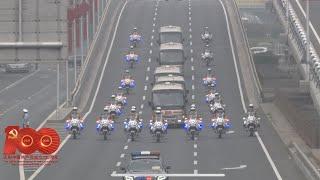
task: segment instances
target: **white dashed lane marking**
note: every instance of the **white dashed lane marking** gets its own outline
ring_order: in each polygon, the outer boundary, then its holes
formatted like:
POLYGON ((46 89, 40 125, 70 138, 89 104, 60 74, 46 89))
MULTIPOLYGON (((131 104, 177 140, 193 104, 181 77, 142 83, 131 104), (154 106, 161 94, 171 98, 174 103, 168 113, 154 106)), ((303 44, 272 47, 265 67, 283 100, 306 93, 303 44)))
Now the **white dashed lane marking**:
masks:
POLYGON ((141 104, 140 108, 141 110, 144 109, 144 104, 141 104))
POLYGON ((152 54, 152 50, 150 50, 149 53, 152 54))
POLYGON ((192 80, 194 80, 194 75, 192 75, 192 80))
POLYGON ((196 165, 198 164, 198 161, 196 160, 194 160, 193 164, 196 165))
POLYGON ((147 67, 147 71, 149 72, 150 71, 150 67, 147 67))
POLYGON ((146 96, 143 96, 143 102, 146 98, 146 96))
POLYGON ((121 164, 121 162, 117 162, 116 166, 119 167, 121 164))
MULTIPOLYGON (((124 150, 127 150, 128 149, 128 145, 126 145, 125 147, 124 145, 124 150)), ((130 139, 127 140, 130 141, 130 139)))
MULTIPOLYGON (((147 86, 145 86, 144 88, 145 92, 147 90, 147 86)), ((147 75, 147 77, 148 77, 148 76, 147 75)))
POLYGON ((194 66, 191 66, 191 70, 194 71, 194 66))
POLYGON ((192 56, 190 60, 191 60, 192 63, 194 60, 194 58, 192 56))
POLYGON ((151 58, 150 59, 149 57, 148 62, 151 62, 151 58))
POLYGON ((125 154, 121 154, 120 157, 120 158, 124 158, 125 154))

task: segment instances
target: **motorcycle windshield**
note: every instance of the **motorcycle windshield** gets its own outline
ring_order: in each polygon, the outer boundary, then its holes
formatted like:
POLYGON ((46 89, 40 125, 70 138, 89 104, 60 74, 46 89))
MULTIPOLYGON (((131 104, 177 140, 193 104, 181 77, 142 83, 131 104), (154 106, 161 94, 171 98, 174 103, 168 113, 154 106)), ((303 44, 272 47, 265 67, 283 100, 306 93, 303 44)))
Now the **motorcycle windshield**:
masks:
POLYGON ((182 38, 181 33, 177 32, 167 32, 165 33, 161 33, 160 37, 160 41, 162 44, 165 43, 173 42, 180 43, 182 42, 182 38))
POLYGON ((182 107, 184 104, 184 100, 183 93, 177 92, 164 92, 160 93, 153 93, 153 102, 154 106, 167 107, 182 107))
POLYGON ((160 54, 160 60, 162 64, 182 64, 184 62, 183 51, 179 50, 167 50, 165 51, 161 51, 160 54))

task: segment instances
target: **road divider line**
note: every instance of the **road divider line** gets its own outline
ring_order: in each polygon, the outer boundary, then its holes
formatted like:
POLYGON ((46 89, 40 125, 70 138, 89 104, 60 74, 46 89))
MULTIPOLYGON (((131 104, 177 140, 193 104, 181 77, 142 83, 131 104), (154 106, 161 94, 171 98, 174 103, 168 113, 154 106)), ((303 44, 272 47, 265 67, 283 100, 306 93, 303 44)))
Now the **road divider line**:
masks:
POLYGON ((22 78, 17 81, 14 82, 8 86, 0 90, 0 94, 4 92, 13 87, 14 87, 22 82, 27 79, 34 75, 40 71, 40 69, 37 70, 26 76, 22 78))
MULTIPOLYGON (((222 1, 220 0, 219 1, 221 5, 222 6, 226 21, 228 35, 229 37, 229 41, 231 48, 233 59, 234 64, 237 77, 239 92, 240 90, 240 95, 243 108, 246 113, 247 111, 245 104, 244 97, 241 84, 240 77, 237 65, 232 39, 228 17, 225 7, 222 1)), ((282 178, 270 155, 263 142, 261 138, 260 137, 258 132, 255 132, 256 136, 266 156, 268 161, 272 168, 278 180, 282 180, 282 178)))
MULTIPOLYGON (((103 73, 104 74, 111 51, 117 32, 118 27, 120 22, 121 17, 126 6, 127 6, 128 0, 126 0, 119 14, 116 25, 114 31, 112 39, 110 44, 110 48, 108 50, 105 63, 104 64, 102 71, 103 73)), ((101 75, 98 83, 97 88, 94 95, 93 100, 91 103, 91 105, 88 112, 83 116, 83 119, 87 119, 85 118, 91 113, 97 97, 98 93, 99 92, 103 77, 105 76, 101 75)), ((33 180, 33 178, 37 176, 44 168, 45 167, 45 163, 33 173, 28 180, 33 180)), ((58 153, 71 136, 70 133, 69 136, 68 134, 64 140, 63 140, 58 149, 54 154, 54 155, 58 153)), ((46 161, 47 163, 47 160, 46 161)))

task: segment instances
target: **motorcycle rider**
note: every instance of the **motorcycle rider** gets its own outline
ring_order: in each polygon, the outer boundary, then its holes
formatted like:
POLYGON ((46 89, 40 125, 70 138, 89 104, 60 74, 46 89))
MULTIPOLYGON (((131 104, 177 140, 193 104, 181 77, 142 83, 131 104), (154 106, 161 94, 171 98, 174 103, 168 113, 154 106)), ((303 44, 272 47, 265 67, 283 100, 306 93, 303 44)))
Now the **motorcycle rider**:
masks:
POLYGON ((66 120, 66 124, 65 128, 68 129, 72 128, 70 127, 70 123, 73 119, 73 121, 77 121, 79 123, 79 127, 81 131, 84 128, 83 121, 81 118, 79 111, 78 113, 78 109, 75 105, 72 109, 71 113, 71 117, 70 118, 66 120))
POLYGON ((30 117, 29 113, 27 109, 23 109, 22 122, 22 127, 25 128, 29 127, 30 123, 30 117))
POLYGON ((127 102, 126 98, 127 100, 126 96, 124 96, 122 92, 118 92, 118 94, 117 92, 115 96, 114 94, 115 98, 115 102, 116 104, 121 106, 122 107, 126 105, 127 103, 127 102))
POLYGON ((202 35, 202 39, 205 40, 211 40, 212 39, 212 35, 209 31, 207 26, 205 26, 204 29, 204 31, 202 35))
POLYGON ((153 119, 151 120, 150 121, 150 125, 149 123, 150 128, 150 132, 153 133, 155 130, 155 123, 157 123, 161 124, 163 132, 166 133, 167 133, 167 129, 168 125, 167 120, 163 120, 161 112, 161 107, 157 107, 155 111, 155 114, 153 119))
POLYGON ((196 125, 197 123, 196 127, 199 132, 203 127, 203 124, 202 119, 198 114, 196 110, 196 108, 195 104, 192 104, 190 108, 189 115, 189 116, 190 117, 186 118, 185 123, 185 129, 187 132, 189 127, 190 121, 195 120, 196 120, 196 125))
POLYGON ((122 78, 120 82, 120 84, 119 89, 123 89, 128 91, 130 89, 135 87, 135 82, 131 75, 129 74, 129 70, 126 70, 125 73, 122 78))
POLYGON ((142 129, 142 124, 139 113, 136 112, 136 108, 137 107, 133 106, 132 105, 129 118, 126 119, 124 123, 125 125, 125 130, 129 129, 128 128, 128 125, 130 121, 134 121, 138 123, 139 127, 139 133, 142 129))
POLYGON ((217 122, 218 119, 223 119, 223 124, 225 129, 227 129, 231 127, 230 121, 226 116, 223 110, 223 109, 220 108, 216 111, 218 111, 217 116, 212 119, 212 123, 211 127, 214 129, 216 129, 217 125, 218 125, 217 122))
POLYGON ((212 71, 212 69, 210 68, 207 69, 207 73, 206 75, 203 79, 203 84, 207 86, 211 85, 210 86, 210 88, 211 88, 213 89, 216 85, 216 79, 213 74, 212 71))
POLYGON ((80 116, 78 112, 78 108, 77 107, 73 107, 71 113, 71 118, 75 119, 80 118, 80 116))
MULTIPOLYGON (((97 131, 99 131, 101 126, 100 122, 103 120, 106 120, 110 122, 110 124, 113 124, 114 122, 111 117, 110 115, 109 117, 109 112, 108 108, 105 107, 98 120, 96 121, 97 125, 96 127, 97 131)), ((115 126, 111 125, 111 131, 115 128, 113 127, 115 126)))
POLYGON ((247 118, 250 116, 254 116, 256 120, 255 122, 257 125, 257 127, 260 127, 259 118, 255 108, 253 104, 249 104, 247 110, 246 117, 242 119, 244 119, 243 126, 246 127, 247 125, 247 118))
POLYGON ((208 94, 206 96, 206 102, 210 104, 212 104, 214 101, 216 92, 215 94, 215 91, 212 89, 210 89, 208 94))

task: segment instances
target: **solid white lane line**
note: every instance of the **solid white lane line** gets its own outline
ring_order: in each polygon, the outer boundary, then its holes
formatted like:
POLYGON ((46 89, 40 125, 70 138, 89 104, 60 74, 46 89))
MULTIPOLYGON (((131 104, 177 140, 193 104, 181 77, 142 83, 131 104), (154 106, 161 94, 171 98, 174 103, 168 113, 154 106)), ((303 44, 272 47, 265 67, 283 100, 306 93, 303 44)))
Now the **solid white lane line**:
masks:
MULTIPOLYGON (((29 180, 33 180, 44 168, 47 164, 47 163, 51 161, 51 158, 47 159, 46 159, 45 163, 36 170, 28 179, 29 180)), ((57 150, 58 151, 56 151, 52 154, 53 156, 57 154, 61 149, 67 141, 68 141, 71 136, 69 133, 64 140, 62 142, 57 150)))
POLYGON ((14 82, 8 86, 0 90, 0 94, 9 89, 16 86, 17 85, 27 79, 34 75, 40 71, 40 69, 37 70, 26 76, 14 82))
MULTIPOLYGON (((240 93, 242 105, 245 112, 247 112, 246 105, 245 107, 244 95, 243 95, 239 72, 238 69, 237 65, 236 60, 233 43, 232 41, 229 22, 225 7, 224 6, 223 2, 220 0, 219 1, 223 9, 226 21, 227 26, 227 30, 229 38, 229 42, 231 46, 231 49, 234 63, 235 69, 237 76, 238 85, 240 93)), ((282 178, 270 155, 263 142, 258 133, 257 131, 255 134, 270 164, 278 180, 282 180, 282 178)))
POLYGON ((116 166, 119 167, 121 164, 121 162, 117 162, 116 166))

